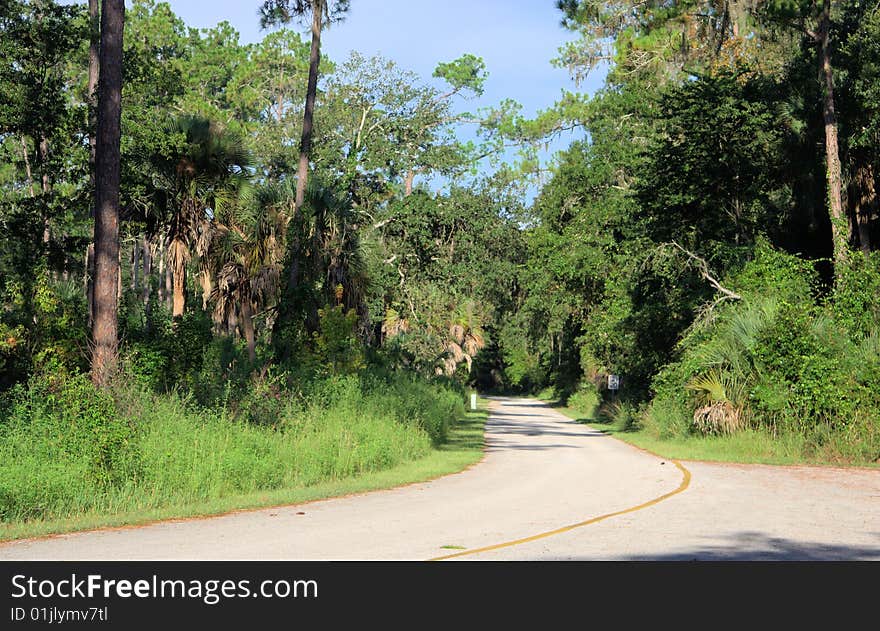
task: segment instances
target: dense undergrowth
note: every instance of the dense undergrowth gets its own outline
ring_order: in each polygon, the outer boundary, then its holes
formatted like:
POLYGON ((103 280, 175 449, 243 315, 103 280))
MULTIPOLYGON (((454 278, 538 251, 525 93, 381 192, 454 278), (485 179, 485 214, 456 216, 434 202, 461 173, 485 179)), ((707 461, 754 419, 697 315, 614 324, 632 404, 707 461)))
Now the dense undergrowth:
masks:
POLYGON ((650 400, 616 399, 587 379, 563 399, 568 408, 582 417, 604 423, 618 432, 637 432, 655 443, 690 443, 695 458, 710 443, 713 450, 732 459, 868 464, 880 460, 880 257, 856 255, 828 292, 809 263, 764 245, 759 247, 754 258, 725 281, 742 299, 708 303, 677 345, 675 360, 663 367, 653 380, 650 400))
POLYGON ((656 395, 642 421, 645 428, 659 437, 698 434, 732 434, 754 430, 769 437, 796 436, 805 457, 820 456, 831 461, 874 462, 880 457, 880 260, 876 253, 869 259, 858 254, 844 270, 831 292, 816 300, 817 278, 808 264, 796 258, 765 248, 729 282, 742 294, 742 300, 723 304, 696 321, 680 343, 680 358, 662 370, 655 380, 656 395))
POLYGON ((42 374, 11 390, 4 398, 0 428, 0 521, 9 522, 63 518, 89 513, 110 514, 168 506, 183 505, 261 490, 301 487, 384 469, 425 456, 435 444, 443 442, 450 427, 464 416, 463 395, 452 385, 421 383, 406 374, 372 372, 293 381, 280 374, 248 400, 228 401, 212 406, 200 405, 190 392, 153 393, 130 377, 119 379, 110 391, 98 391, 83 374, 42 374))

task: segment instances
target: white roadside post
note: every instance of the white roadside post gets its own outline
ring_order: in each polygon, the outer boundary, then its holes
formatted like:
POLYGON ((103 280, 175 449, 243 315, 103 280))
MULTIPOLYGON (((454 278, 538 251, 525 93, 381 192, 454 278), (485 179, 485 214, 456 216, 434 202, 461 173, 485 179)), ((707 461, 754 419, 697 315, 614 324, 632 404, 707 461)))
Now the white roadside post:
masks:
POLYGON ((475 393, 471 393, 470 400, 470 409, 472 410, 476 410, 477 408, 477 394, 475 393))

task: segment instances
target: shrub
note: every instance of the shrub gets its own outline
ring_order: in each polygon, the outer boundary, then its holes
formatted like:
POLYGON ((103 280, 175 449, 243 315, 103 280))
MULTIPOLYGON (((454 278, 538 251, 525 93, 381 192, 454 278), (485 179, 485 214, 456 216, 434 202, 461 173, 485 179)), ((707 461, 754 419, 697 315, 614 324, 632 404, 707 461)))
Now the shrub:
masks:
POLYGON ((4 520, 34 518, 49 513, 64 513, 79 503, 92 504, 98 494, 137 478, 141 465, 136 428, 120 416, 110 395, 96 389, 85 375, 54 373, 34 377, 25 385, 19 385, 7 394, 7 420, 0 428, 0 514, 4 520))
MULTIPOLYGON (((772 325, 762 332, 753 351, 755 364, 761 375, 760 382, 765 384, 769 379, 775 386, 765 385, 755 391, 753 398, 759 411, 770 412, 762 395, 782 387, 787 391, 786 422, 795 426, 802 426, 818 422, 833 424, 845 423, 853 411, 854 390, 851 386, 851 380, 841 360, 841 355, 847 351, 839 347, 842 340, 835 340, 834 332, 823 326, 823 322, 812 310, 784 304, 772 325)), ((772 397, 778 402, 778 394, 772 397)))
POLYGON ((136 382, 140 386, 155 391, 160 391, 164 386, 168 369, 168 361, 162 351, 150 345, 142 343, 133 343, 121 353, 121 362, 122 372, 136 382))
POLYGON ((872 253, 870 257, 854 255, 838 269, 838 276, 832 296, 830 308, 836 321, 855 338, 860 339, 868 336, 880 329, 880 251, 872 253))
POLYGON ((737 272, 732 273, 724 284, 733 288, 741 294, 753 297, 772 295, 779 299, 798 304, 809 304, 818 290, 819 277, 812 262, 773 248, 765 238, 759 237, 756 241, 751 259, 737 272))
POLYGON ((356 336, 355 329, 358 319, 357 313, 352 309, 345 311, 341 304, 333 307, 328 306, 318 310, 320 322, 320 330, 313 333, 315 348, 315 353, 318 360, 331 374, 348 374, 356 372, 365 366, 361 341, 356 336))
POLYGON ((713 370, 706 374, 695 377, 687 384, 687 388, 697 393, 699 407, 694 411, 693 420, 694 427, 704 434, 731 434, 743 429, 747 424, 741 403, 734 403, 733 399, 739 399, 736 382, 731 380, 729 376, 713 370))
POLYGON ((595 416, 599 406, 600 400, 598 390, 592 382, 582 382, 574 393, 569 396, 567 400, 567 406, 586 416, 591 418, 595 416))
POLYGON ((113 400, 110 396, 94 387, 86 375, 78 374, 70 375, 58 373, 33 377, 27 386, 14 389, 11 416, 6 428, 8 441, 15 442, 18 449, 58 458, 69 458, 87 462, 93 475, 103 480, 117 477, 136 460, 134 451, 135 429, 131 424, 118 416, 113 400))
POLYGON ((875 452, 880 394, 880 346, 871 297, 862 295, 873 281, 864 261, 848 266, 829 300, 817 305, 812 296, 817 278, 806 262, 759 245, 754 259, 726 283, 742 293, 743 300, 713 306, 689 331, 680 344, 680 360, 666 366, 654 379, 655 396, 645 422, 659 436, 685 435, 689 430, 709 434, 733 433, 750 427, 767 429, 780 440, 785 435, 798 436, 804 455, 823 453, 862 458, 875 452), (856 269, 864 273, 856 279, 849 276, 856 269))
POLYGON ((650 434, 659 439, 680 438, 688 435, 692 429, 692 410, 690 406, 683 402, 681 398, 673 396, 659 396, 651 402, 643 421, 643 428, 650 434))

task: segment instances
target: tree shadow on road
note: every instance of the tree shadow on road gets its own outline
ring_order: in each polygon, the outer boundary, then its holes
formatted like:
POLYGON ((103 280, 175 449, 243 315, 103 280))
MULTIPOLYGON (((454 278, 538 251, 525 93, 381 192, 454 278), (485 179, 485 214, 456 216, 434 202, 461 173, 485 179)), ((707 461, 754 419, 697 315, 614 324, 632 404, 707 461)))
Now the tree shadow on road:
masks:
MULTIPOLYGON (((630 561, 855 561, 880 560, 880 533, 873 533, 877 538, 877 544, 860 546, 805 541, 769 536, 765 533, 745 531, 731 536, 728 543, 675 551, 663 554, 639 554, 617 557, 613 560, 630 561)), ((582 556, 579 560, 592 560, 582 556)))

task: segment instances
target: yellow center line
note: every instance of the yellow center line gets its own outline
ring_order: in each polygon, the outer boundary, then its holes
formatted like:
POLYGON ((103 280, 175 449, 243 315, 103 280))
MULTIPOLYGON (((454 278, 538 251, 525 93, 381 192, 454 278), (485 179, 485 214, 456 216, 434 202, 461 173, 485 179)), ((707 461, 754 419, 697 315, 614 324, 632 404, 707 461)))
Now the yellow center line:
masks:
POLYGON ((669 498, 686 490, 690 484, 691 474, 683 465, 676 461, 671 462, 682 472, 683 476, 681 483, 675 490, 639 505, 615 512, 606 514, 584 521, 527 537, 510 541, 429 559, 429 561, 439 561, 496 550, 526 543, 546 538, 567 532, 617 516, 641 510, 657 504, 669 498))

